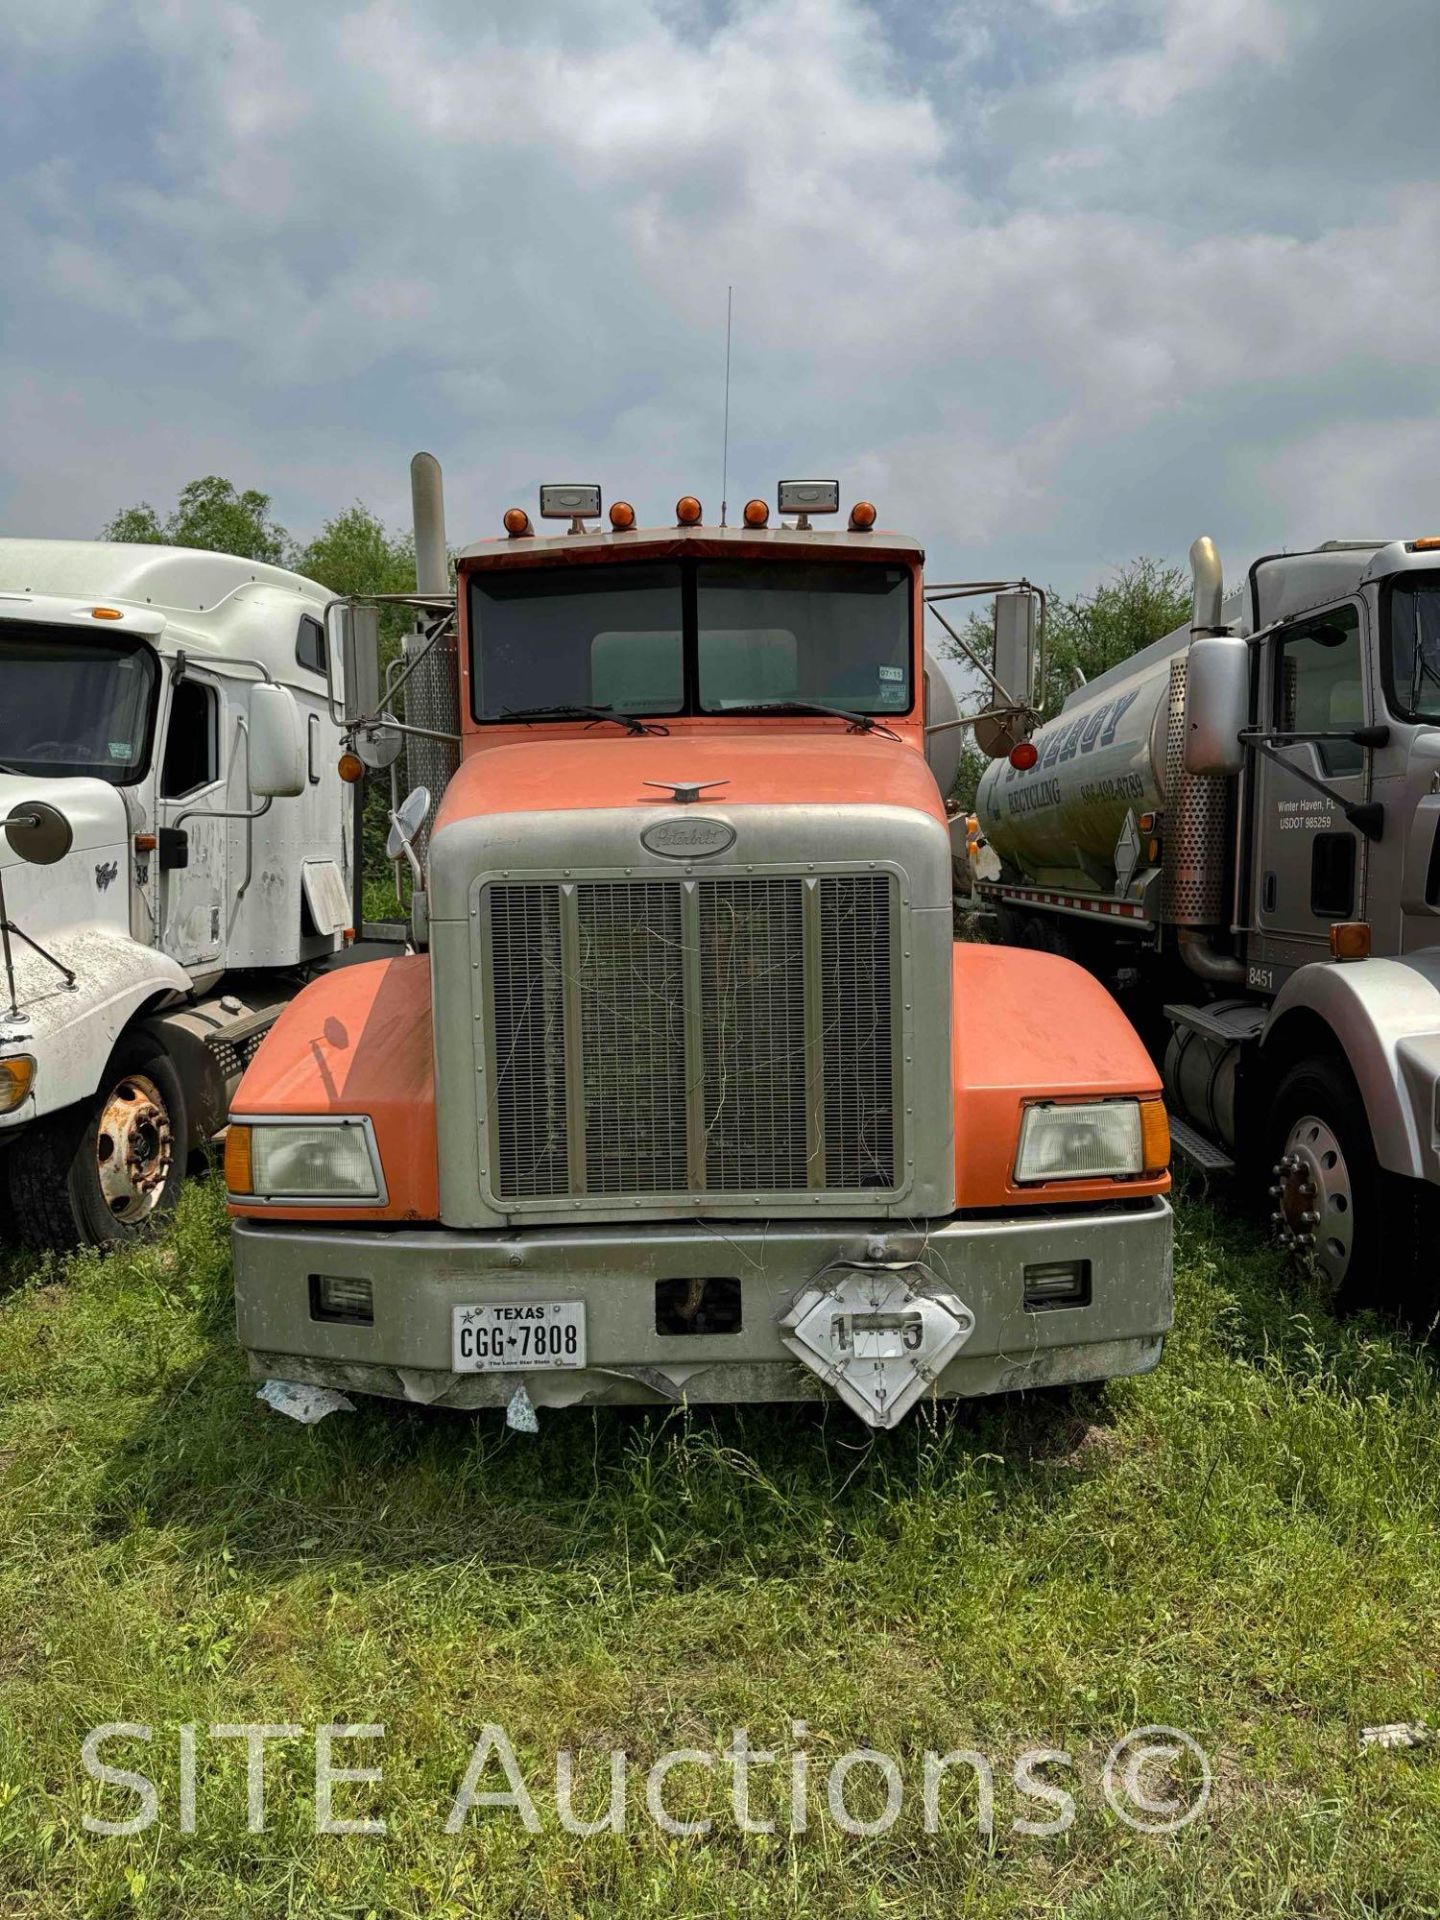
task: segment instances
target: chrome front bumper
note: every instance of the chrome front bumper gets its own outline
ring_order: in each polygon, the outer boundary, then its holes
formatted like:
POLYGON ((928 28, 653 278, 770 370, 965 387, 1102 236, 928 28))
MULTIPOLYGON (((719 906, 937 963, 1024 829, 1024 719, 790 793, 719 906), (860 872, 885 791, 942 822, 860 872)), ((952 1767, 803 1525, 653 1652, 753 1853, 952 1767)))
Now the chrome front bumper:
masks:
MULTIPOLYGON (((839 1392, 870 1425, 891 1427, 918 1397, 965 1397, 1149 1371, 1157 1362, 1172 1319, 1171 1208, 1158 1198, 1126 1205, 1023 1216, 954 1218, 903 1231, 836 1222, 645 1225, 473 1233, 435 1229, 384 1231, 237 1219, 233 1231, 238 1334, 253 1373, 461 1409, 505 1405, 522 1382, 535 1406, 617 1403, 657 1404, 808 1400, 839 1392), (584 1370, 457 1374, 450 1363, 453 1307, 557 1299, 585 1302, 589 1350, 584 1370), (858 1290, 882 1307, 908 1296, 921 1317, 959 1316, 928 1348, 942 1363, 902 1397, 862 1353, 853 1371, 825 1347, 826 1315, 854 1314, 858 1290), (732 1333, 657 1331, 657 1284, 719 1278, 738 1284, 740 1327, 732 1333), (313 1280, 327 1274, 372 1282, 374 1324, 345 1324, 313 1317, 313 1280), (1088 1262, 1084 1302, 1036 1310, 1026 1305, 1026 1268, 1088 1262)), ((879 1313, 864 1323, 889 1325, 896 1316, 879 1313)))

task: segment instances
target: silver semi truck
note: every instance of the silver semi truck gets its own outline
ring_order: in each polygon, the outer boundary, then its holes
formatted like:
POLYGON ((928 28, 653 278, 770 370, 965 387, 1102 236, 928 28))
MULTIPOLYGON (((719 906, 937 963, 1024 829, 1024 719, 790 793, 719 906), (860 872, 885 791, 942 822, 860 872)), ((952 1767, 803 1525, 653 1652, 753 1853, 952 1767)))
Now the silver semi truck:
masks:
POLYGON ((1207 1170, 1235 1170, 1261 1193, 1278 1236, 1356 1302, 1382 1296, 1421 1308, 1435 1289, 1440 1139, 1440 540, 1332 541, 1312 551, 1261 556, 1228 598, 1212 542, 1193 546, 1193 621, 1072 694, 1059 714, 986 771, 977 797, 980 822, 1003 867, 986 893, 1000 911, 1002 936, 1069 954, 1130 987, 1132 1009, 1164 1064, 1176 1145, 1207 1170))
POLYGON ((268 1026, 316 964, 338 954, 352 923, 354 789, 341 784, 327 686, 324 587, 280 568, 212 552, 97 542, 7 539, 0 542, 0 1239, 44 1249, 130 1237, 173 1198, 189 1153, 223 1124, 229 1095, 268 1026))

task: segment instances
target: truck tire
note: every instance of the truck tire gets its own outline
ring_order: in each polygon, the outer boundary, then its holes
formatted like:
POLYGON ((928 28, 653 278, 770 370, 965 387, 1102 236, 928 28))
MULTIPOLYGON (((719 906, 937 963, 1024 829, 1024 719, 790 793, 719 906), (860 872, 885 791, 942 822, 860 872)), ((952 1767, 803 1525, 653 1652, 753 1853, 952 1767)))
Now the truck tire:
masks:
POLYGON ((100 1090, 88 1101, 35 1123, 6 1155, 11 1210, 19 1240, 34 1251, 64 1251, 83 1245, 108 1247, 134 1240, 174 1206, 185 1171, 188 1140, 184 1097, 178 1074, 167 1054, 141 1035, 123 1037, 109 1061, 100 1090))
POLYGON ((1270 1171, 1269 1207, 1273 1224, 1285 1242, 1309 1258, 1318 1272, 1333 1287, 1337 1306, 1347 1311, 1367 1307, 1412 1318, 1424 1311, 1422 1270, 1425 1194, 1422 1183, 1386 1172, 1378 1162, 1358 1086, 1345 1063, 1334 1057, 1317 1054, 1299 1059, 1281 1076, 1268 1113, 1263 1160, 1270 1171))

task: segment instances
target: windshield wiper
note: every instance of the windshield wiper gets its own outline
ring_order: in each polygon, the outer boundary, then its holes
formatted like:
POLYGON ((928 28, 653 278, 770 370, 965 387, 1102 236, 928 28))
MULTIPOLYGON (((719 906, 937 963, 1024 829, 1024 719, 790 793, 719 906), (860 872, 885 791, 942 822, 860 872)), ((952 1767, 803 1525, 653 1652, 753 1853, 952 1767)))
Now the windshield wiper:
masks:
POLYGON ((849 730, 860 732, 877 732, 889 739, 899 741, 901 736, 869 713, 853 711, 813 702, 792 700, 779 700, 732 706, 728 705, 719 711, 726 715, 751 715, 771 713, 784 713, 822 715, 842 719, 849 723, 849 730))
POLYGON ((589 718, 593 724, 605 721, 610 721, 625 727, 631 735, 653 734, 668 735, 670 729, 655 722, 643 721, 634 715, 607 707, 568 703, 520 708, 502 708, 499 718, 526 721, 543 718, 589 718))

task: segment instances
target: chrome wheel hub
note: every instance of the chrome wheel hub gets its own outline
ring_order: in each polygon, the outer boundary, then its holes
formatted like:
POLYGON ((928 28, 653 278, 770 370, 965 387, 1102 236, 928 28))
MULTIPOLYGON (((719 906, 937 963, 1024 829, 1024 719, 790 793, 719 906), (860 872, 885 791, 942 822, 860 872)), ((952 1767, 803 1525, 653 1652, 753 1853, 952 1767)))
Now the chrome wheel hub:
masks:
POLYGON ((1327 1122, 1311 1114, 1298 1119, 1289 1131, 1280 1161, 1272 1169, 1269 1193, 1275 1208, 1270 1218, 1283 1245, 1313 1266, 1335 1285, 1343 1281, 1349 1269, 1354 1233, 1354 1205, 1351 1179, 1338 1138, 1327 1122))
POLYGON ((174 1144, 170 1118, 159 1089, 147 1076, 127 1074, 111 1091, 101 1111, 96 1134, 96 1161, 100 1188, 106 1208, 115 1219, 130 1225, 147 1217, 159 1203, 173 1159, 174 1144))

